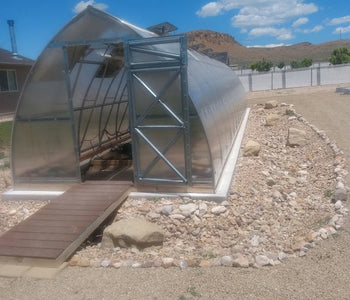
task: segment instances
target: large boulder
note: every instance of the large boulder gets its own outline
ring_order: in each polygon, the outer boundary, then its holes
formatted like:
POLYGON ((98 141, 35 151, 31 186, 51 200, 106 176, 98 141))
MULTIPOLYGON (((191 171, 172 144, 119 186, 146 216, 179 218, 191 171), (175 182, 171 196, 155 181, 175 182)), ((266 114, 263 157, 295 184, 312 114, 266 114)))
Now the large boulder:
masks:
POLYGON ((306 132, 304 130, 300 130, 295 128, 289 128, 288 133, 287 141, 287 145, 293 147, 298 146, 302 146, 306 144, 307 142, 306 136, 306 132))
POLYGON ((101 245, 102 248, 114 248, 118 246, 123 248, 128 247, 136 247, 140 249, 152 246, 162 245, 164 240, 164 235, 163 231, 161 227, 153 223, 151 223, 141 218, 134 218, 130 219, 124 219, 114 223, 104 229, 101 245))

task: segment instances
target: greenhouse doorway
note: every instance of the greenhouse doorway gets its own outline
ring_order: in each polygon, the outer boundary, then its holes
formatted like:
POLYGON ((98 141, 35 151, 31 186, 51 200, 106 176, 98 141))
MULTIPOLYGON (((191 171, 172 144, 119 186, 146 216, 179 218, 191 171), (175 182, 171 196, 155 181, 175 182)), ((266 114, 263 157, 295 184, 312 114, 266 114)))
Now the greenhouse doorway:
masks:
POLYGON ((67 83, 72 100, 77 137, 76 139, 81 167, 82 180, 133 180, 137 185, 157 182, 162 184, 187 184, 191 182, 189 123, 189 110, 187 84, 187 49, 185 36, 172 36, 128 41, 123 43, 104 43, 100 46, 75 45, 62 48, 66 57, 67 83), (95 74, 89 83, 83 96, 79 92, 80 76, 86 74, 86 64, 90 68, 95 65, 95 74), (100 60, 93 52, 98 52, 104 59, 100 60), (84 50, 84 56, 78 53, 84 50), (77 61, 74 57, 81 57, 77 61))

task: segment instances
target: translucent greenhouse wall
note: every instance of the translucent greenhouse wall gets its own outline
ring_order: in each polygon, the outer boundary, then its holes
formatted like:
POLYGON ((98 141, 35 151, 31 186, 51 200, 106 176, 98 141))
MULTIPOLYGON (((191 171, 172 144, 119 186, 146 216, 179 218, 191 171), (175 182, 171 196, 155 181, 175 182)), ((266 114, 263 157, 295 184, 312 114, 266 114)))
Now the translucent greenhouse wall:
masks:
MULTIPOLYGON (((198 53, 189 50, 181 51, 181 45, 168 40, 154 45, 148 44, 134 58, 153 66, 155 62, 174 59, 181 65, 179 71, 158 68, 141 73, 137 70, 131 74, 130 63, 125 61, 125 47, 135 40, 152 40, 156 35, 91 7, 89 7, 64 27, 52 40, 40 55, 29 76, 17 109, 13 131, 12 166, 15 187, 23 183, 81 182, 81 162, 95 154, 132 139, 133 152, 140 156, 134 167, 135 183, 143 185, 141 178, 148 177, 150 183, 161 188, 162 184, 176 181, 187 190, 189 186, 195 189, 215 190, 239 128, 246 106, 243 88, 237 76, 225 65, 198 53), (136 129, 144 130, 140 136, 135 137, 136 129), (128 128, 134 121, 139 127, 128 128), (186 98, 187 104, 181 102, 186 98)), ((185 39, 179 38, 184 44, 185 39)))

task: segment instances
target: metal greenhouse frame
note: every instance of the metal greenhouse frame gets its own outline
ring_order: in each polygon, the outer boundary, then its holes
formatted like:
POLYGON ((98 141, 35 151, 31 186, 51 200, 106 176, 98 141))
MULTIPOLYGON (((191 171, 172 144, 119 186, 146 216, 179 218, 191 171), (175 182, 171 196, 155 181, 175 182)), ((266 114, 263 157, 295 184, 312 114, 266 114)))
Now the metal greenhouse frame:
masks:
POLYGON ((90 6, 73 19, 56 34, 38 58, 29 75, 18 105, 14 122, 12 140, 12 166, 14 190, 50 190, 84 181, 82 171, 96 157, 129 143, 132 149, 132 166, 135 186, 140 191, 192 192, 215 193, 218 187, 246 113, 245 92, 240 80, 228 66, 188 49, 185 35, 162 36, 135 26, 90 6))

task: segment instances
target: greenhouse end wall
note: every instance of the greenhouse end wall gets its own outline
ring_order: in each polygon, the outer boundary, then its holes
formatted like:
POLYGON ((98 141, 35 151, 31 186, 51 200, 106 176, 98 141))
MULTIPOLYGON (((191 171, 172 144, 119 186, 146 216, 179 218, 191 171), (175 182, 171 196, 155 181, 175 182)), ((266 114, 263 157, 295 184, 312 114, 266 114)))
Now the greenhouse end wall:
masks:
MULTIPOLYGON (((148 164, 153 167, 159 162, 157 169, 158 175, 152 183, 158 190, 162 190, 161 169, 167 161, 171 162, 182 171, 186 168, 184 158, 179 157, 177 148, 191 147, 189 156, 190 170, 182 184, 182 189, 187 190, 189 186, 211 192, 215 190, 241 124, 246 107, 244 89, 235 73, 227 66, 191 50, 186 50, 186 60, 179 54, 177 41, 186 39, 182 36, 160 38, 160 44, 143 46, 137 50, 141 58, 152 56, 150 64, 168 63, 172 59, 182 67, 181 71, 146 70, 146 74, 141 78, 138 69, 131 75, 142 80, 137 83, 143 87, 135 90, 140 101, 139 106, 130 108, 130 70, 125 67, 125 44, 133 40, 148 44, 156 35, 89 6, 64 27, 52 40, 40 55, 29 76, 17 109, 13 131, 12 165, 14 184, 62 182, 81 182, 81 162, 92 153, 98 153, 107 146, 114 147, 124 142, 130 142, 130 114, 137 116, 150 114, 153 123, 146 136, 158 142, 153 144, 147 143, 136 150, 145 157, 149 155, 148 164), (189 125, 182 138, 175 137, 170 143, 165 141, 169 135, 167 130, 158 131, 157 126, 177 128, 181 131, 187 113, 189 125), (179 111, 178 106, 184 94, 188 99, 188 112, 179 111), (169 113, 179 118, 179 124, 169 123, 169 113), (171 77, 177 72, 187 75, 171 82, 171 77), (168 93, 162 93, 162 87, 169 83, 168 93), (184 82, 186 86, 185 94, 179 91, 184 82), (153 145, 159 150, 154 151, 153 145)), ((144 129, 148 124, 140 124, 144 129)), ((138 147, 136 142, 132 147, 138 147)))

